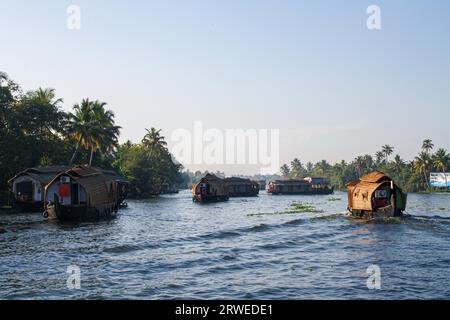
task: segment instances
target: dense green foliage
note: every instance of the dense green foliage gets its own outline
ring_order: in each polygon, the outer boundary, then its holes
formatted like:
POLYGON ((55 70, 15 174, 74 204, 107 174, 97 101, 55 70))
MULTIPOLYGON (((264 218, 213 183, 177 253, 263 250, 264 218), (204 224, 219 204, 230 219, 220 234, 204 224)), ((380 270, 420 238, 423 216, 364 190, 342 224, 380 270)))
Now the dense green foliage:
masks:
POLYGON ((129 141, 118 148, 113 166, 127 178, 131 184, 131 191, 133 195, 143 197, 160 193, 162 184, 182 186, 182 182, 180 174, 182 166, 174 161, 166 146, 165 138, 160 135, 160 131, 154 128, 150 128, 140 144, 133 144, 129 141))
POLYGON ((345 189, 345 185, 351 181, 355 180, 364 175, 375 170, 382 171, 394 179, 398 185, 408 192, 425 191, 431 191, 429 180, 430 172, 446 172, 450 166, 450 156, 446 150, 442 148, 433 153, 434 146, 431 139, 426 139, 423 143, 421 152, 411 161, 406 161, 399 155, 395 155, 392 160, 390 157, 394 153, 394 149, 391 145, 386 145, 373 156, 369 155, 358 156, 350 164, 345 161, 331 165, 325 159, 315 164, 309 162, 303 165, 301 161, 297 158, 292 161, 289 166, 285 163, 280 169, 282 176, 286 178, 297 178, 305 176, 314 175, 323 176, 329 179, 332 185, 341 190, 345 189))
POLYGON ((106 103, 87 99, 74 106, 72 112, 65 113, 62 109, 63 100, 57 98, 54 89, 39 89, 24 94, 19 86, 4 73, 0 73, 0 190, 7 190, 7 181, 20 171, 26 168, 44 165, 68 165, 85 164, 107 169, 115 169, 131 181, 131 191, 138 195, 153 194, 158 192, 160 183, 176 184, 181 181, 181 165, 174 163, 164 140, 159 131, 153 128, 148 131, 141 144, 134 145, 129 142, 119 146, 118 139, 121 128, 115 124, 115 117, 112 111, 106 109, 106 103))

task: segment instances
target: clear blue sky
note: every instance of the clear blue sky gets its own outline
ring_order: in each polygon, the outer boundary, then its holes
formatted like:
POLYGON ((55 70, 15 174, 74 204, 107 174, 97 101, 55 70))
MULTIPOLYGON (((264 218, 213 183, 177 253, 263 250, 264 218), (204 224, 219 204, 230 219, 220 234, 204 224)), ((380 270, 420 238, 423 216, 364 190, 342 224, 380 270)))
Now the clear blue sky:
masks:
MULTIPOLYGON (((303 161, 318 161, 324 158, 330 161, 351 160, 357 155, 376 152, 382 144, 390 143, 405 159, 411 159, 418 150, 424 138, 431 138, 437 146, 450 148, 450 1, 268 1, 256 0, 224 1, 122 1, 0 0, 0 67, 27 90, 39 87, 53 87, 64 100, 66 110, 85 97, 106 101, 116 114, 118 123, 123 127, 121 140, 140 141, 146 127, 154 126, 162 129, 167 136, 176 128, 192 128, 194 120, 202 120, 206 128, 279 128, 281 132, 281 162, 287 162, 297 156, 303 161), (371 31, 366 28, 366 9, 371 3, 381 7, 382 30, 371 31), (71 31, 66 28, 67 8, 71 3, 81 7, 81 31, 71 31)), ((239 173, 241 168, 221 168, 233 173, 239 173)))

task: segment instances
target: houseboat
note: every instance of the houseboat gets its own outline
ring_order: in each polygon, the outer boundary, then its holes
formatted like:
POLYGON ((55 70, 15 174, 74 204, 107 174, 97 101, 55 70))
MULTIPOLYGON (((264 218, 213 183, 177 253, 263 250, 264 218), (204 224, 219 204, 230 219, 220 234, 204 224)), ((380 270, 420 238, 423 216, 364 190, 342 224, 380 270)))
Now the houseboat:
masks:
POLYGON ((266 180, 260 180, 258 181, 259 189, 262 191, 266 190, 266 180))
POLYGON ((29 168, 16 174, 13 178, 8 181, 13 195, 14 205, 22 212, 43 212, 45 204, 44 199, 44 193, 46 185, 58 174, 69 169, 71 167, 61 166, 48 166, 44 167, 29 168))
POLYGON ((244 197, 257 196, 259 193, 259 186, 258 182, 248 179, 233 177, 225 178, 224 181, 228 189, 228 193, 229 197, 244 197))
POLYGON ((104 218, 112 218, 116 216, 120 205, 123 202, 126 195, 123 190, 125 182, 119 183, 116 176, 111 173, 105 173, 101 170, 82 166, 78 166, 59 174, 46 186, 45 191, 46 209, 43 216, 53 219, 64 221, 98 220, 104 218))
POLYGON ((358 180, 351 182, 347 184, 348 194, 348 209, 354 217, 369 219, 380 217, 392 217, 401 216, 406 207, 407 195, 395 184, 393 180, 383 173, 378 171, 376 171, 362 177, 358 180))
POLYGON ((201 179, 198 183, 194 185, 192 189, 194 202, 210 202, 225 201, 229 200, 228 188, 224 180, 212 174, 208 174, 201 179))
POLYGON ((306 177, 301 179, 296 179, 278 180, 269 182, 268 190, 267 192, 274 195, 282 194, 291 195, 326 195, 334 193, 334 188, 330 186, 330 185, 327 179, 320 177, 306 177))

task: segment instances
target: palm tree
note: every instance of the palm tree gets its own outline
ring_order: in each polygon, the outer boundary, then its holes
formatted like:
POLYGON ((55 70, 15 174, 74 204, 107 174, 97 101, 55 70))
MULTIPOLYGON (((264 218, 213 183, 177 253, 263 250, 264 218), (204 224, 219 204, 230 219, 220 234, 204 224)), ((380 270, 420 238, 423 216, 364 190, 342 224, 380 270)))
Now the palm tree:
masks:
POLYGON ((285 178, 289 177, 290 171, 289 167, 285 164, 280 168, 280 171, 283 177, 285 178))
POLYGON ((385 156, 383 152, 381 151, 379 151, 375 153, 376 165, 378 166, 384 162, 385 160, 384 161, 385 156))
POLYGON ((354 165, 359 177, 361 177, 363 172, 364 164, 364 158, 362 156, 358 156, 354 161, 354 165))
POLYGON ((315 168, 320 175, 323 176, 324 176, 326 172, 329 167, 329 165, 327 161, 325 160, 323 160, 319 162, 315 165, 315 168))
POLYGON ((51 88, 47 88, 45 89, 39 88, 39 89, 31 93, 30 94, 31 99, 36 102, 43 105, 48 105, 55 108, 58 108, 61 103, 63 103, 63 99, 60 98, 56 99, 56 96, 55 89, 51 88))
POLYGON ((314 169, 314 164, 311 162, 307 162, 306 164, 306 168, 307 174, 311 174, 311 173, 314 169))
POLYGON ((450 156, 445 149, 441 148, 436 151, 432 158, 433 166, 441 170, 444 176, 446 185, 446 189, 448 186, 447 176, 446 173, 447 169, 450 162, 450 156))
POLYGON ((425 139, 423 142, 422 146, 422 150, 426 152, 428 155, 433 148, 434 148, 434 144, 433 144, 431 139, 425 139))
POLYGON ((394 161, 393 165, 394 169, 397 174, 400 174, 405 164, 405 162, 401 157, 401 156, 397 154, 394 158, 394 161))
POLYGON ((118 137, 120 133, 120 127, 115 125, 114 112, 105 109, 106 103, 84 99, 81 103, 74 106, 73 108, 75 112, 68 114, 68 122, 67 129, 68 135, 76 141, 76 147, 70 163, 72 165, 81 146, 90 151, 89 166, 93 165, 92 164, 94 153, 99 150, 105 153, 110 152, 118 145, 118 137))
POLYGON ((96 133, 92 140, 94 142, 91 146, 91 152, 90 156, 89 165, 90 167, 92 164, 93 156, 95 151, 100 151, 105 154, 111 153, 118 145, 118 136, 120 135, 120 131, 121 127, 115 125, 115 117, 114 113, 110 110, 106 110, 106 103, 98 101, 92 103, 92 108, 96 124, 94 126, 96 133))
POLYGON ((419 175, 423 174, 426 183, 429 188, 430 186, 428 178, 428 172, 430 164, 430 158, 428 154, 424 151, 419 154, 419 155, 415 157, 414 162, 413 164, 414 168, 419 175))
POLYGON ((394 148, 391 146, 386 144, 382 147, 382 151, 380 151, 384 154, 386 162, 388 162, 388 160, 389 156, 393 154, 394 148))
POLYGON ((291 163, 291 172, 292 176, 296 178, 302 176, 303 172, 304 172, 303 165, 299 159, 297 158, 295 158, 291 163))
POLYGON ((367 172, 372 171, 374 163, 373 159, 371 155, 364 155, 363 157, 365 169, 365 173, 369 173, 367 172))
POLYGON ((164 136, 161 136, 161 130, 162 129, 158 130, 153 127, 149 130, 145 128, 146 132, 147 132, 142 140, 142 144, 148 148, 149 148, 150 152, 152 152, 155 150, 167 150, 167 143, 164 136))

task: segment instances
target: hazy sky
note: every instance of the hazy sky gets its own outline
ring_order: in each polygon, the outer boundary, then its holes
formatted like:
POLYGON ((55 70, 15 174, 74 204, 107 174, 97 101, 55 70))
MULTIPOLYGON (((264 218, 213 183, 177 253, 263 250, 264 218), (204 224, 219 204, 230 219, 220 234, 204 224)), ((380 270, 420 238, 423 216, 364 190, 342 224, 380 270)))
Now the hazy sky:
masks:
MULTIPOLYGON (((280 162, 287 162, 298 156, 303 162, 325 159, 330 161, 351 160, 357 155, 366 153, 373 154, 384 144, 389 143, 406 159, 411 159, 418 150, 424 138, 431 138, 438 147, 450 148, 450 1, 268 1, 256 0, 224 1, 104 1, 94 0, 50 1, 0 0, 0 68, 27 90, 39 87, 53 87, 64 101, 66 111, 85 97, 106 101, 115 112, 118 124, 123 127, 121 142, 129 139, 136 142, 142 138, 145 127, 158 126, 169 139, 174 129, 183 128, 192 130, 195 120, 201 120, 205 128, 280 129, 280 162), (70 30, 66 27, 67 7, 73 3, 81 8, 81 30, 70 30), (381 8, 381 30, 368 30, 366 9, 373 3, 381 8)), ((231 173, 242 173, 250 168, 235 166, 216 166, 205 169, 221 169, 231 173)))

